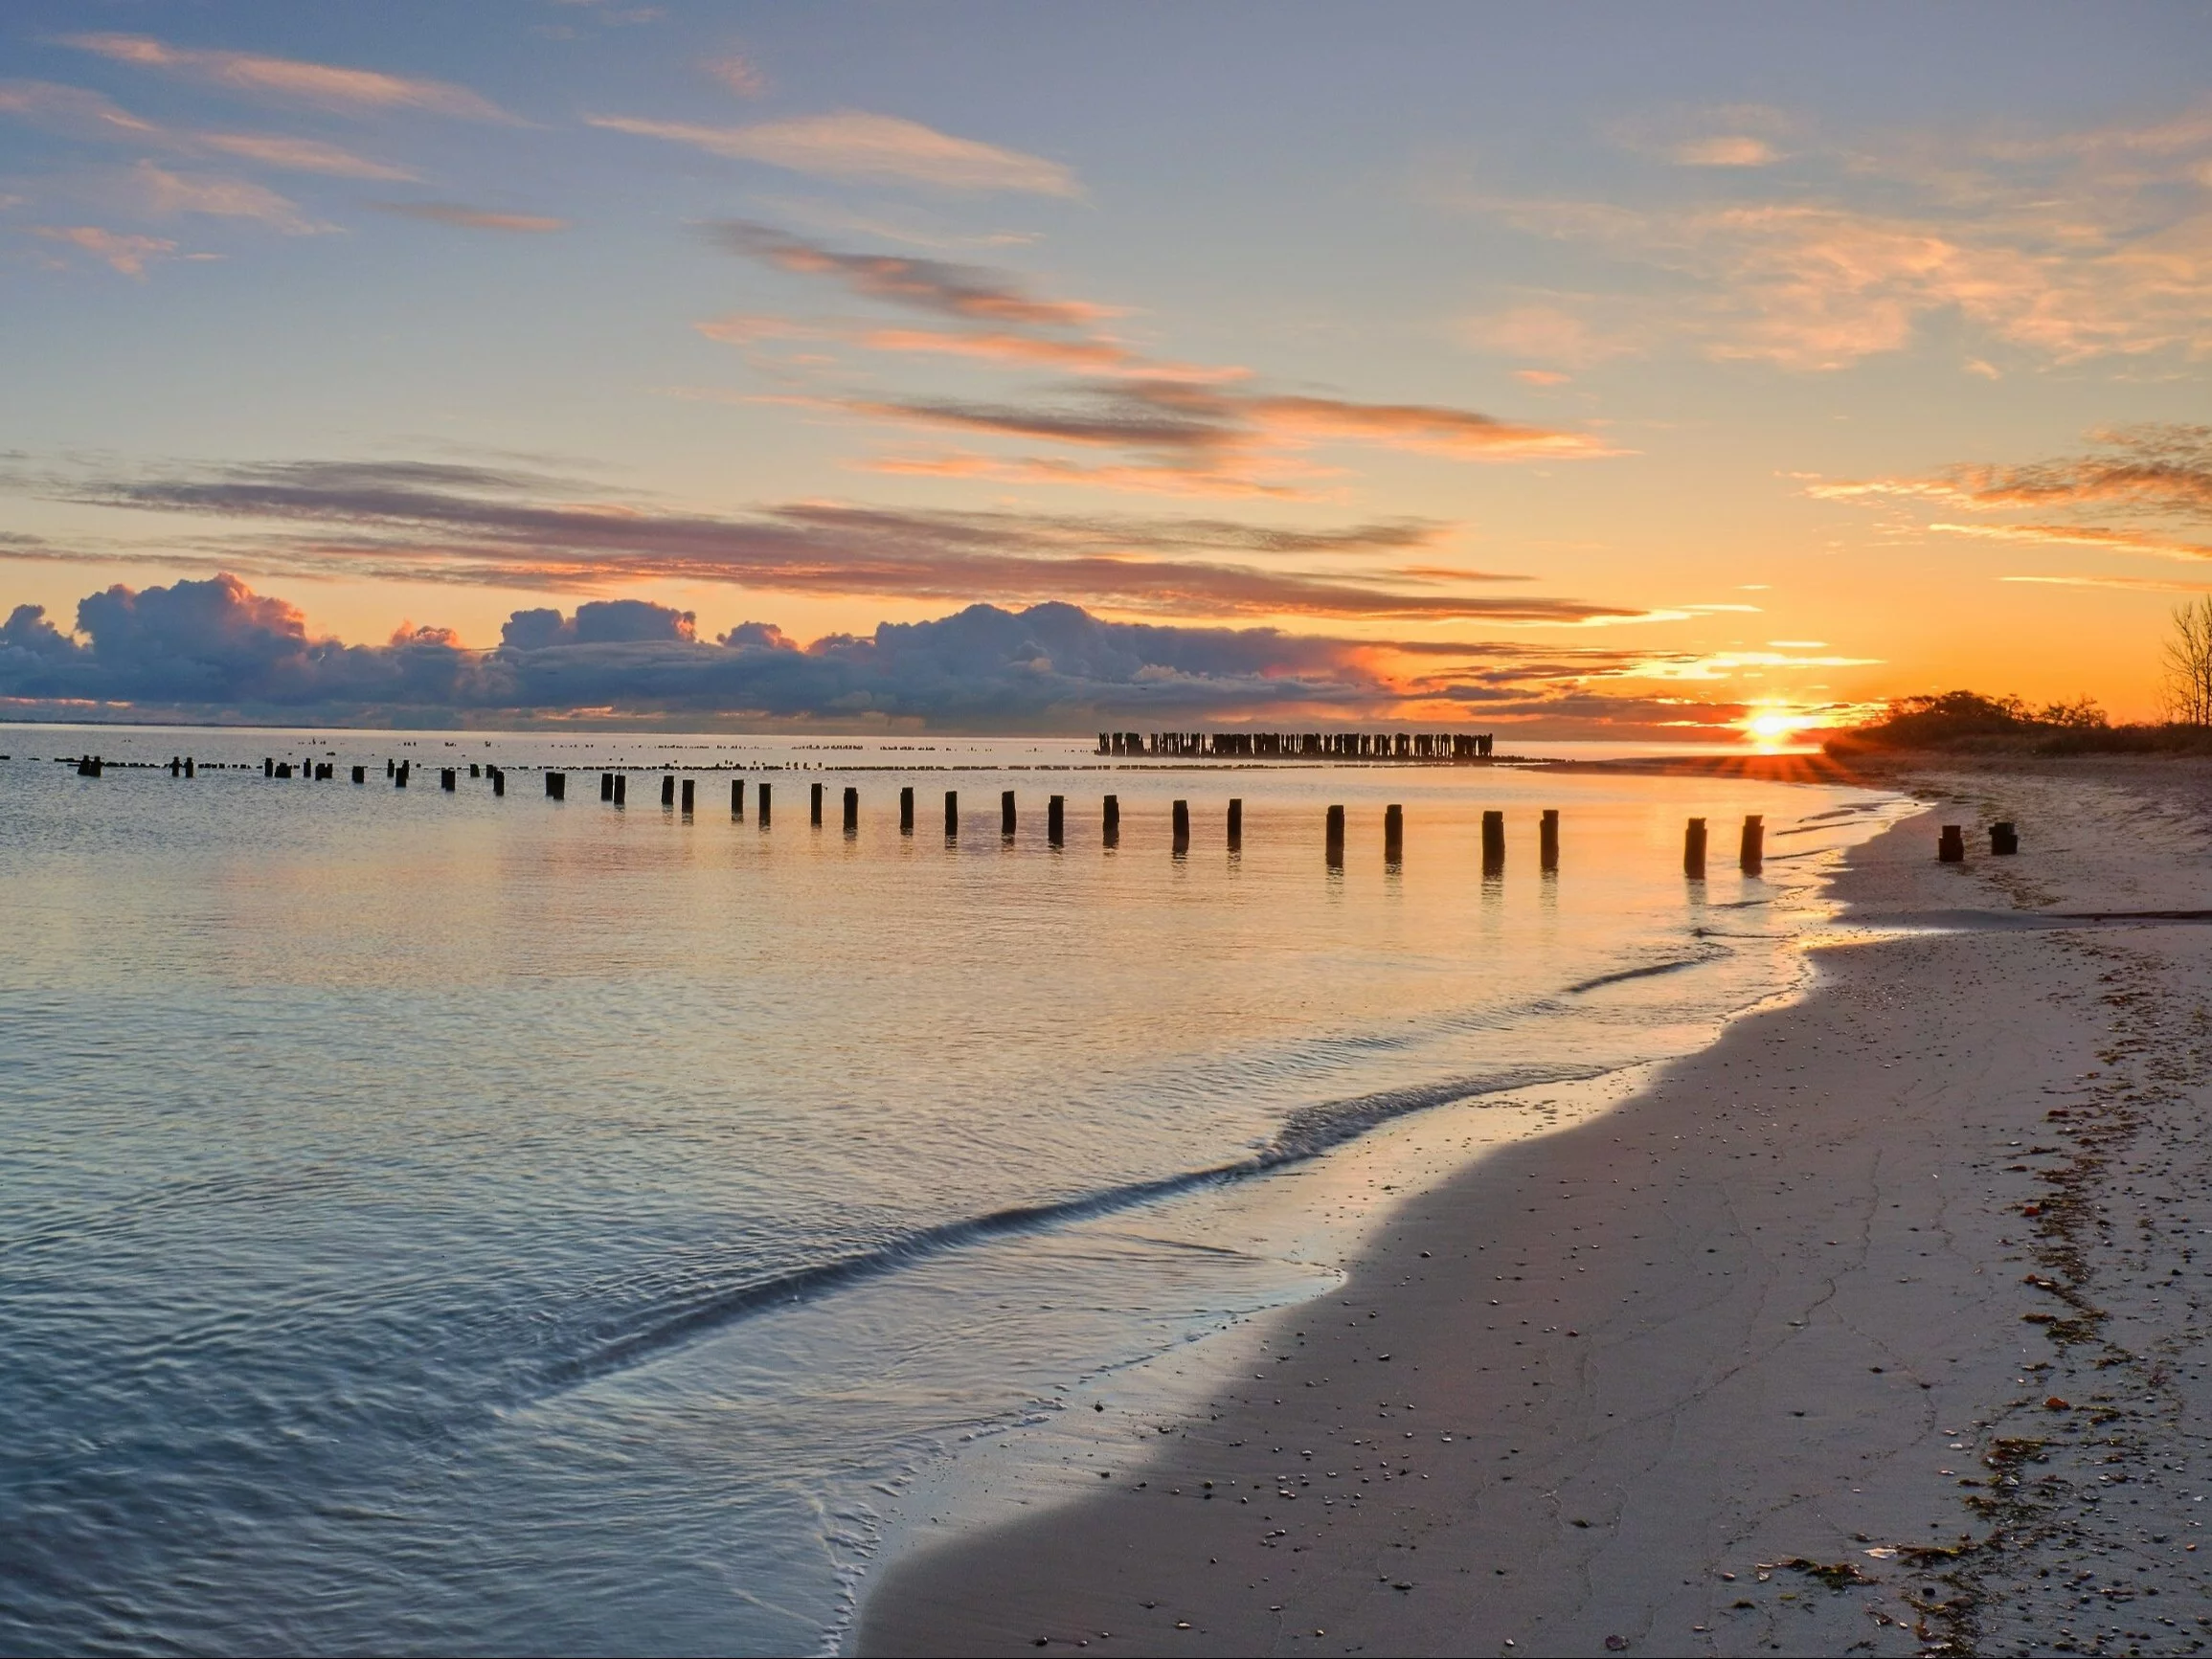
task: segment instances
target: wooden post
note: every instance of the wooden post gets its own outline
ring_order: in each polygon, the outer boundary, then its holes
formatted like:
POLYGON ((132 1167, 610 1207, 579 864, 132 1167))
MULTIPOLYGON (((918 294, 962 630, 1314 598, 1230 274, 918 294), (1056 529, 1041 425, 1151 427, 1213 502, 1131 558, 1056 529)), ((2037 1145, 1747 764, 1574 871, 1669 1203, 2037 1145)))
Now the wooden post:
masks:
POLYGON ((619 807, 626 807, 626 773, 619 773, 614 775, 613 794, 613 803, 619 807))
POLYGON ((440 771, 440 785, 442 792, 453 793, 456 789, 456 769, 447 768, 440 771))
POLYGON ((1053 795, 1049 797, 1048 808, 1048 841, 1050 845, 1060 848, 1064 843, 1064 796, 1053 795))
POLYGON ((1939 832, 1938 861, 1949 863, 1963 863, 1965 859, 1965 850, 1962 830, 1959 825, 1944 825, 1939 832))
POLYGON ((1704 880, 1707 838, 1706 818, 1689 818, 1686 824, 1683 866, 1685 875, 1692 880, 1704 880))
POLYGON ((1483 875, 1494 878, 1502 873, 1506 853, 1503 811, 1484 811, 1481 821, 1481 847, 1483 875))
POLYGON ((823 809, 824 785, 818 781, 811 784, 810 806, 810 824, 814 827, 821 827, 823 820, 823 809))
POLYGON ((480 764, 472 761, 469 766, 469 774, 472 779, 478 778, 482 775, 480 764))
POLYGON ((771 826, 772 796, 771 784, 765 780, 758 786, 757 796, 757 820, 761 828, 765 829, 771 826))
POLYGON ((400 789, 408 788, 411 766, 411 760, 399 764, 394 775, 395 787, 400 789))
POLYGON ((505 773, 503 769, 493 768, 490 773, 494 796, 503 798, 505 794, 505 773))
POLYGON ((1009 790, 1002 793, 1002 835, 1009 839, 1016 834, 1017 824, 1015 792, 1009 790))
POLYGON ((664 773, 661 783, 661 804, 666 808, 672 808, 675 802, 675 791, 676 779, 672 773, 664 773))
POLYGON ((1102 809, 1103 843, 1108 849, 1117 846, 1119 831, 1119 810, 1117 795, 1111 794, 1104 796, 1102 809))
POLYGON ((264 777, 275 777, 275 762, 273 757, 264 757, 264 777))
POLYGON ((948 841, 957 840, 959 826, 958 791, 947 790, 944 798, 944 835, 948 841))
POLYGON ((351 768, 351 782, 355 785, 365 784, 366 774, 366 767, 362 765, 356 765, 351 768))
POLYGON ((1386 805, 1384 836, 1385 860, 1387 864, 1400 864, 1403 860, 1403 810, 1400 804, 1386 805))
POLYGON ((614 791, 614 773, 602 771, 599 781, 600 789, 600 798, 602 802, 612 803, 614 791))
POLYGON ((1764 830, 1762 815, 1747 815, 1743 824, 1740 847, 1740 867, 1745 874, 1759 874, 1763 866, 1763 845, 1764 830))
POLYGON ((859 814, 859 795, 856 787, 846 786, 843 793, 843 830, 848 837, 857 833, 859 814))
POLYGON ((1227 824, 1227 842, 1230 852, 1241 851, 1243 805, 1241 798, 1230 798, 1228 806, 1227 824))
POLYGON ((188 778, 196 777, 196 765, 194 757, 189 755, 185 757, 184 776, 188 778))
POLYGON ((686 776, 681 783, 681 796, 680 808, 682 815, 688 817, 694 813, 694 779, 686 776))
POLYGON ((172 777, 182 776, 182 765, 181 756, 173 755, 169 765, 169 769, 172 777))
POLYGON ((557 801, 565 800, 565 773, 549 771, 545 774, 545 792, 548 797, 557 801))
POLYGON ((1327 807, 1325 840, 1325 858, 1329 866, 1341 868, 1343 863, 1345 832, 1344 809, 1341 804, 1327 807))
POLYGON ((387 774, 388 778, 394 776, 395 773, 395 764, 394 760, 388 757, 387 762, 387 774))
POLYGON ((1189 842, 1189 811, 1187 800, 1177 799, 1172 804, 1172 850, 1177 857, 1187 853, 1189 842))
POLYGON ((745 815, 745 781, 742 777, 733 778, 731 789, 731 814, 734 820, 742 821, 745 815))
POLYGON ((1991 853, 1997 856, 2008 856, 2017 855, 2019 848, 2016 825, 2010 820, 1993 823, 1990 828, 1991 853))
POLYGON ((902 786, 900 794, 900 831, 902 835, 913 835, 914 823, 914 793, 912 786, 902 786))
POLYGON ((1555 809, 1545 809, 1542 814, 1540 824, 1540 872, 1546 874, 1556 874, 1559 863, 1559 812, 1555 809))

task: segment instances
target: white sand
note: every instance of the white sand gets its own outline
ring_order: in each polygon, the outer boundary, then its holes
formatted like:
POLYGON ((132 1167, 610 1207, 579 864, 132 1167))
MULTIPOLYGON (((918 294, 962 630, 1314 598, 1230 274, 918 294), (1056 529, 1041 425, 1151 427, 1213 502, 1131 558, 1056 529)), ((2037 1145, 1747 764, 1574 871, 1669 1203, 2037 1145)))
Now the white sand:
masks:
POLYGON ((2068 765, 1915 775, 1950 803, 1862 848, 1839 890, 1869 925, 1982 911, 1994 926, 1871 933, 1824 951, 1816 990, 1799 1003, 1749 1017, 1616 1111, 1581 1128, 1510 1148, 1404 1207, 1340 1291, 1283 1313, 1248 1350, 1260 1361, 1092 1497, 900 1560, 868 1595, 854 1646, 862 1653, 984 1653, 1075 1646, 1128 1652, 1602 1653, 1607 1652, 2197 1651, 2212 1632, 2212 1542, 2204 1542, 2212 1371, 2203 1309, 2212 1244, 2212 928, 2165 924, 2049 924, 2053 909, 2212 908, 2211 771, 2183 763, 2068 765), (1933 862, 1934 823, 1965 821, 1976 857, 1963 868, 1933 862), (2023 856, 1993 861, 1975 825, 2000 816, 2021 822, 2023 856))

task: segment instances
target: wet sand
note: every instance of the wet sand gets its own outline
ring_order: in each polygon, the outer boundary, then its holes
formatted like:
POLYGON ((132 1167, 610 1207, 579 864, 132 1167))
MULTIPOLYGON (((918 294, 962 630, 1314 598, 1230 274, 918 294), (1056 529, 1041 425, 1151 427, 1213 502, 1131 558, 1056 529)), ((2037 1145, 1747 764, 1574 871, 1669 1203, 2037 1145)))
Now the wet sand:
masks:
POLYGON ((2051 911, 2202 908, 2212 904, 2211 769, 2190 764, 2113 762, 1915 773, 1903 781, 1939 805, 1860 849, 1837 886, 1857 924, 1821 951, 1809 995, 1732 1022, 1720 1041, 1601 1119, 1498 1153, 1402 1207, 1340 1290, 1229 1336, 1211 1400, 1165 1436, 1133 1424, 1129 1458, 1085 1498, 898 1558, 869 1588, 852 1646, 865 1654, 997 1653, 1079 1646, 1125 1653, 1419 1653, 2198 1651, 2212 1635, 2212 1546, 2201 1543, 2212 1457, 2192 1435, 2212 1405, 2212 928, 2156 923, 2069 923, 2051 911), (1936 863, 1935 823, 2019 819, 2021 857, 1936 863))

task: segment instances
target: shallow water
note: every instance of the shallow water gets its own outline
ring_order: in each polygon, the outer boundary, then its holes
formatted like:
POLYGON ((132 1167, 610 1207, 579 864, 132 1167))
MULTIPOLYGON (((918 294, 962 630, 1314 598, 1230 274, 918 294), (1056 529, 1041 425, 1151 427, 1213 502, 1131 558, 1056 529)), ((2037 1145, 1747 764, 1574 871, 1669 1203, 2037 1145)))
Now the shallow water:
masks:
POLYGON ((960 1435, 1014 1419, 1064 1386, 1314 1287, 1311 1254, 1207 1234, 1207 1205, 1388 1118, 1680 1051, 1784 981, 1824 863, 1887 810, 1862 792, 1701 779, 1357 766, 1110 769, 1077 744, 334 733, 6 729, 0 765, 0 1648, 790 1651, 820 1648, 901 1483, 960 1435), (663 810, 655 776, 633 773, 624 810, 598 802, 596 764, 750 766, 747 818, 731 818, 728 772, 699 771, 696 817, 663 810), (118 767, 92 780, 53 762, 85 744, 110 758, 247 761, 191 780, 118 767), (1712 880, 1682 880, 1681 823, 1693 811, 1715 823, 1712 880), (1732 824, 1749 810, 1769 816, 1767 875, 1734 872, 1732 824), (518 769, 499 800, 469 760, 569 769, 565 804, 518 769), (1485 882, 1477 850, 1483 809, 1509 814, 1509 864, 1485 882), (338 782, 263 779, 268 754, 335 760, 338 782), (1562 810, 1563 871, 1536 871, 1535 814, 1562 810), (1321 813, 1348 807, 1344 868, 1323 865, 1321 813), (1406 859, 1383 863, 1383 804, 1405 805, 1406 859), (1192 803, 1191 852, 1171 856, 1169 801, 1192 803), (1068 796, 1067 845, 1045 844, 1047 794, 1068 796), (1099 795, 1121 797, 1120 846, 1100 847, 1099 795), (1245 800, 1242 852, 1223 846, 1223 808, 1245 800), (915 785, 917 834, 899 833, 896 795, 915 785), (960 836, 942 835, 944 789, 961 792, 960 836), (838 827, 846 784, 863 797, 858 833, 838 827), (1018 833, 999 835, 1002 789, 1018 792, 1018 833), (389 787, 385 757, 414 758, 411 788, 389 787), (827 824, 807 822, 812 782, 828 786, 827 824))

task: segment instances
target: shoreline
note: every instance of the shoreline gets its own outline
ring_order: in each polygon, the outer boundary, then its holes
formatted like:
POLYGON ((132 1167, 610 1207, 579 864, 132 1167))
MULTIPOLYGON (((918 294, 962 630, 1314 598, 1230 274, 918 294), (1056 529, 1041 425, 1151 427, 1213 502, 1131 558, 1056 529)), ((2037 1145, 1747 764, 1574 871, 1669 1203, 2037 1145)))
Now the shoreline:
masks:
POLYGON ((2194 1113, 2201 1046, 2190 989, 2212 981, 2212 937, 2155 923, 1941 931, 1911 927, 1921 912, 2201 906, 2212 894, 2202 824, 2212 773, 2067 763, 2061 777, 1965 768, 1895 780, 2022 820, 2028 857, 1939 867, 1925 816, 1857 848, 1832 889, 1852 910, 1805 998, 1748 1016, 1609 1115, 1499 1152, 1393 1214, 1338 1290, 1273 1315, 1253 1336, 1273 1361, 1238 1377, 1086 1498, 899 1557, 866 1589, 850 1648, 862 1653, 1008 1652, 1079 1644, 1134 1652, 1746 1650, 2192 1650, 2207 1582, 2194 1502, 2212 1481, 2168 1424, 2196 1407, 2201 1285, 2185 1217, 2212 1164, 2194 1113), (2142 1217, 2110 1224, 2122 1168, 2142 1217))

